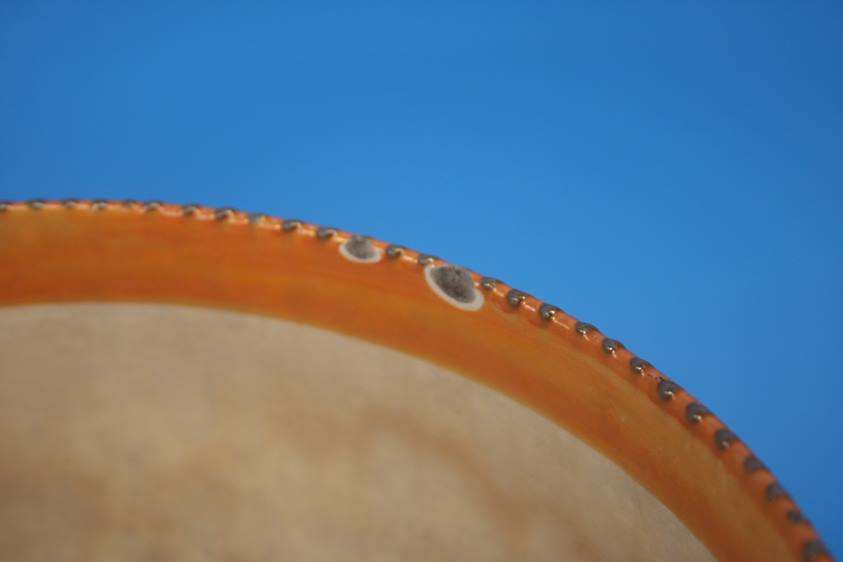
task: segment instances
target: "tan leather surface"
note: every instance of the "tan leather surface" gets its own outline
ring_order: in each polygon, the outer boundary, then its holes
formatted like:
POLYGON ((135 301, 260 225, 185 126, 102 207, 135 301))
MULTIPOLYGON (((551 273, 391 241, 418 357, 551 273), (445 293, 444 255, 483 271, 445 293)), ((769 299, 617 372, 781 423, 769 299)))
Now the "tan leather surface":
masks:
POLYGON ((286 321, 217 310, 141 304, 64 304, 0 308, 0 459, 0 550, 6 559, 22 562, 48 560, 110 561, 415 560, 712 561, 711 555, 674 515, 629 476, 577 438, 503 394, 420 359, 353 338, 286 321))

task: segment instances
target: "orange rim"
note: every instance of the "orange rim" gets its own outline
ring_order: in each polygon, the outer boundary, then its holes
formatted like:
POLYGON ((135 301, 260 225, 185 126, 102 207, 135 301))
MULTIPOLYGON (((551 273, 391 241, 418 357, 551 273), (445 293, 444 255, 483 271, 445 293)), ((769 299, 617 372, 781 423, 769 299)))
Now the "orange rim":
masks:
POLYGON ((720 561, 780 560, 827 561, 832 559, 817 534, 773 475, 719 419, 669 378, 590 325, 497 280, 468 273, 482 305, 471 311, 431 285, 429 272, 448 264, 440 259, 376 240, 366 241, 369 259, 356 259, 347 252, 349 240, 361 240, 347 232, 291 220, 192 205, 70 200, 62 202, 0 203, 0 306, 76 301, 160 302, 229 309, 285 318, 349 334, 431 360, 502 391, 556 422, 613 460, 670 508, 720 561))

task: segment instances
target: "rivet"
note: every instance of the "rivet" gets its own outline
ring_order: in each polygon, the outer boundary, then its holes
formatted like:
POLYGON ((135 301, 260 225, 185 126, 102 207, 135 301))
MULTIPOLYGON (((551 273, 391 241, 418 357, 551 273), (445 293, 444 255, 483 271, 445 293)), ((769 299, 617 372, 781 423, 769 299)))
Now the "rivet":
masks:
POLYGON ((387 258, 392 259, 396 259, 402 256, 406 249, 405 247, 400 245, 395 244, 391 244, 386 247, 385 252, 387 258))
POLYGON ((193 215, 197 212, 199 208, 199 204, 186 204, 182 206, 182 212, 183 216, 189 216, 193 215))
POLYGON ((584 337, 588 335, 591 331, 597 331, 596 327, 591 324, 584 322, 577 322, 575 325, 575 330, 579 335, 584 337))
POLYGON ((765 492, 765 496, 768 501, 773 501, 780 498, 788 497, 788 494, 782 486, 778 482, 773 482, 767 486, 765 492))
POLYGON ((647 368, 651 367, 650 363, 638 357, 634 357, 630 359, 630 367, 633 372, 638 375, 644 375, 647 368))
POLYGON ((709 412, 707 408, 701 404, 696 402, 687 404, 685 412, 686 418, 690 423, 696 424, 700 423, 705 416, 709 414, 709 412))
POLYGON ((745 472, 750 473, 756 472, 762 470, 766 470, 766 466, 756 457, 754 455, 750 455, 745 459, 743 463, 743 467, 745 472))
POLYGON ((32 199, 27 202, 28 206, 32 209, 35 210, 41 210, 46 202, 42 199, 32 199))
POLYGON ((730 447, 734 442, 738 441, 737 436, 731 431, 727 429, 720 429, 715 432, 714 439, 716 445, 721 449, 726 449, 730 447))
POLYGON ((149 201, 144 203, 143 207, 145 212, 153 212, 159 210, 163 203, 159 201, 149 201))
POLYGON ((789 510, 786 514, 787 519, 793 524, 808 523, 808 520, 804 516, 799 510, 789 510))
POLYGON ((480 283, 481 287, 486 290, 491 290, 495 289, 498 284, 502 283, 501 281, 495 278, 489 277, 483 277, 480 283))
POLYGON ((282 232, 291 232, 297 229, 302 225, 302 221, 298 219, 286 219, 282 221, 281 228, 282 232))
POLYGON ((320 240, 327 240, 333 237, 337 232, 336 228, 328 227, 319 227, 316 232, 316 238, 320 240))
POLYGON ((659 395, 662 400, 670 400, 674 398, 677 393, 681 390, 681 387, 677 384, 671 381, 663 379, 657 384, 657 391, 659 395))
POLYGON ((101 199, 96 200, 92 201, 91 206, 93 210, 101 211, 106 209, 108 205, 108 201, 101 199))
POLYGON ((248 213, 248 220, 249 224, 253 224, 253 225, 261 223, 266 217, 266 215, 259 213, 248 213))
POLYGON ((549 321, 555 317, 562 310, 557 307, 553 305, 547 303, 543 303, 539 308, 539 315, 541 319, 545 321, 549 321))
POLYGON ((214 210, 214 216, 215 220, 220 221, 224 221, 232 217, 235 211, 233 208, 219 208, 214 210))
POLYGON ((417 262, 419 265, 426 266, 434 263, 437 258, 434 256, 427 254, 420 254, 417 259, 417 262))
POLYGON ((817 540, 812 540, 805 543, 802 551, 803 561, 806 562, 813 562, 822 556, 826 556, 830 555, 829 551, 821 541, 817 540))
POLYGON ((527 294, 523 292, 516 289, 511 289, 507 292, 506 299, 510 306, 516 307, 521 305, 527 298, 527 294))
POLYGON ((68 198, 63 200, 62 201, 62 205, 63 207, 68 209, 72 209, 76 207, 79 201, 75 198, 68 198))
POLYGON ((614 339, 608 338, 604 338, 601 343, 602 348, 606 353, 614 356, 618 350, 624 347, 620 342, 614 339))

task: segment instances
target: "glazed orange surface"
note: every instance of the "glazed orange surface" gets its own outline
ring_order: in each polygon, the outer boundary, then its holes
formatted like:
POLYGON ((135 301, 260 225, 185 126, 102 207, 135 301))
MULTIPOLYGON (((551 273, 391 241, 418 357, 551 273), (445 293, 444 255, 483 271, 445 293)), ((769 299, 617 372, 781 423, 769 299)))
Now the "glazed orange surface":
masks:
POLYGON ((480 311, 460 311, 430 290, 415 252, 369 264, 354 263, 342 257, 337 248, 351 235, 341 232, 323 241, 308 224, 286 233, 275 218, 252 223, 241 213, 219 215, 202 208, 185 217, 181 207, 167 205, 150 210, 138 205, 80 203, 73 208, 47 202, 38 210, 22 204, 8 206, 0 215, 0 305, 69 301, 160 302, 229 309, 299 321, 366 339, 433 361, 493 387, 530 406, 605 454, 663 501, 720 560, 733 562, 802 560, 804 544, 818 538, 810 525, 791 523, 784 514, 797 508, 788 497, 767 501, 764 489, 775 480, 767 470, 746 473, 741 465, 750 452, 740 441, 723 450, 715 445, 714 433, 725 426, 712 415, 693 425, 685 417, 685 406, 694 400, 684 390, 663 401, 655 390, 662 375, 650 367, 639 377, 629 368, 630 353, 622 348, 612 355, 601 348, 602 335, 595 331, 583 336, 574 330, 575 320, 561 312, 547 322, 536 312, 541 303, 529 296, 520 306, 512 306, 505 299, 508 286, 481 290, 486 300, 480 311))

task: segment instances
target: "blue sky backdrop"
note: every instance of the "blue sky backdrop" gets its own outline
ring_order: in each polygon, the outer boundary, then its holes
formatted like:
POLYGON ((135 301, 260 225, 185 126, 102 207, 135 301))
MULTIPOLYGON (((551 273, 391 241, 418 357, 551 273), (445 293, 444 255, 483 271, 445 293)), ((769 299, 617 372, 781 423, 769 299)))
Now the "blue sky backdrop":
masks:
POLYGON ((469 2, 124 2, 79 2, 0 1, 0 199, 87 197, 151 199, 234 207, 333 225, 428 251, 513 284, 592 322, 681 382, 727 421, 770 464, 838 554, 843 552, 843 449, 841 403, 843 384, 843 4, 837 1, 469 2))

